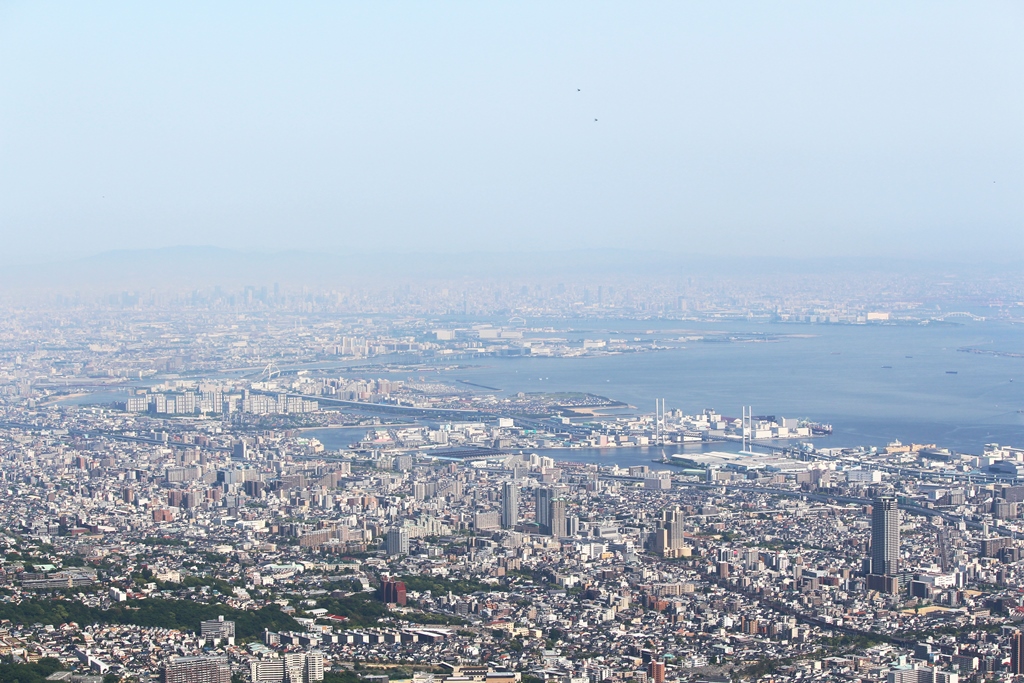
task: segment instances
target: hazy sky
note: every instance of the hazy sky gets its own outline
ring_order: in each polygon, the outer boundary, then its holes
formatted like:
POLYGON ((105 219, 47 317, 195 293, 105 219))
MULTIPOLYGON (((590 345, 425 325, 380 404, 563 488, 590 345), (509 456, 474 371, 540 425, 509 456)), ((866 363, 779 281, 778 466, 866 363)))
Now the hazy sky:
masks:
POLYGON ((56 3, 0 1, 0 238, 6 259, 185 244, 261 249, 456 251, 631 247, 713 254, 835 254, 937 257, 1024 255, 1024 2, 657 2, 56 3))

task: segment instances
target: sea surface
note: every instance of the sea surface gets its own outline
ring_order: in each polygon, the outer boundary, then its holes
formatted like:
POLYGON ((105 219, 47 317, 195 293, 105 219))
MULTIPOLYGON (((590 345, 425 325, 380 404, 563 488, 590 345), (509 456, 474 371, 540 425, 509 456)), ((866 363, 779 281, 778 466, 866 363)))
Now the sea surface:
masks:
POLYGON ((726 416, 740 416, 742 405, 752 405, 754 414, 804 419, 833 424, 833 436, 814 440, 821 447, 882 446, 892 441, 932 443, 959 451, 979 453, 987 442, 1024 446, 1024 326, 996 321, 919 325, 871 325, 783 324, 734 322, 705 324, 658 321, 577 321, 563 324, 567 338, 661 338, 677 332, 734 335, 736 341, 690 342, 680 349, 575 358, 522 357, 477 361, 476 366, 441 374, 496 388, 505 392, 586 391, 629 403, 652 414, 656 397, 666 399, 666 407, 692 414, 709 407, 726 416), (961 347, 1023 355, 1016 357, 962 352, 961 347))

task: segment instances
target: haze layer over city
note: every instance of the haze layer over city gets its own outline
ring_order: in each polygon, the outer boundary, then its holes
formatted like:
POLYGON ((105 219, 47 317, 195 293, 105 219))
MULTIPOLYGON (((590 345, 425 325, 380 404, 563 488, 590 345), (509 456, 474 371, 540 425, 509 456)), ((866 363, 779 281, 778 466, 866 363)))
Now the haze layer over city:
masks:
POLYGON ((1023 6, 1013 3, 493 3, 84 5, 11 2, 0 11, 0 433, 0 680, 27 683, 622 683, 709 682, 979 683, 1024 677, 1024 175, 1023 6))

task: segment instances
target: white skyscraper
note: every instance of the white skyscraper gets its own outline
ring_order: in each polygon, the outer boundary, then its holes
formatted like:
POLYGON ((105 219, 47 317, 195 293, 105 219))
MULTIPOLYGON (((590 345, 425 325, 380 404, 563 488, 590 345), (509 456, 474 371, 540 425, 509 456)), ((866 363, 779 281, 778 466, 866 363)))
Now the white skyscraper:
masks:
POLYGON ((386 539, 386 552, 389 557, 409 554, 409 538, 408 533, 405 529, 398 527, 393 527, 388 532, 386 539))
POLYGON ((504 482, 502 488, 501 517, 501 528, 508 529, 514 528, 518 520, 518 488, 514 482, 504 482))

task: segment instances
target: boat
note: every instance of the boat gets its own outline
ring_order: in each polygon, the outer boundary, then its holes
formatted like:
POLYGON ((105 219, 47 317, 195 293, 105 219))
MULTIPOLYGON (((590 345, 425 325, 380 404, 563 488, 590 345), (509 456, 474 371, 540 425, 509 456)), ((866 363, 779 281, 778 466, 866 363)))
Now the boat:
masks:
POLYGON ((950 374, 954 375, 958 374, 958 371, 952 370, 953 371, 948 370, 947 369, 946 374, 950 374))
POLYGON ((813 422, 806 425, 810 428, 812 434, 817 435, 828 435, 833 433, 833 425, 813 422))

